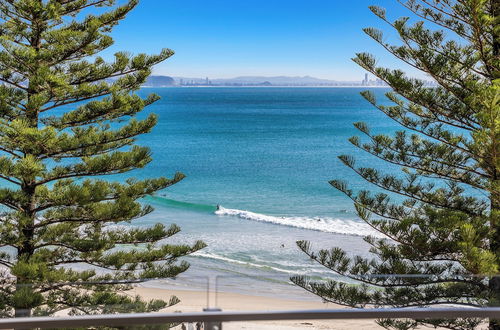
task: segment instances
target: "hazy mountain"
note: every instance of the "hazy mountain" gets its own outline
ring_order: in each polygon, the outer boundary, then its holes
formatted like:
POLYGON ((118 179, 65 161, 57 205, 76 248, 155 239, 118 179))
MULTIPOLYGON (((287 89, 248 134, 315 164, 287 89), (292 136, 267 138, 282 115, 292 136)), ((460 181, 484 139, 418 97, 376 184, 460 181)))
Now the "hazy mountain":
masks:
POLYGON ((144 86, 155 87, 160 87, 171 86, 175 85, 175 81, 172 77, 166 76, 162 76, 152 75, 154 76, 149 76, 144 84, 144 86))
POLYGON ((213 79, 214 83, 220 82, 245 83, 262 83, 266 81, 274 85, 278 85, 301 84, 315 84, 334 83, 335 81, 331 80, 321 79, 313 77, 307 76, 300 77, 298 76, 294 77, 282 76, 269 77, 257 76, 242 76, 228 79, 213 79))
POLYGON ((261 76, 241 76, 233 78, 213 78, 215 79, 206 78, 174 77, 176 84, 189 85, 205 85, 209 84, 214 85, 231 85, 280 86, 308 86, 331 85, 346 85, 359 84, 359 82, 346 82, 331 80, 317 78, 309 76, 275 76, 271 77, 261 76))

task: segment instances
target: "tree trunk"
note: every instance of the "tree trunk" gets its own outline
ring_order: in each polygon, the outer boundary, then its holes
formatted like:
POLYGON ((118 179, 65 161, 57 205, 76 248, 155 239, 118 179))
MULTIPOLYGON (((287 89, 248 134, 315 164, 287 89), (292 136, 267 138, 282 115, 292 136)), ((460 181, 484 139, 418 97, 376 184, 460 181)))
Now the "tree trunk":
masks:
MULTIPOLYGON (((33 241, 34 233, 34 224, 36 215, 35 208, 36 210, 35 195, 36 187, 32 179, 27 180, 23 180, 21 189, 26 196, 27 204, 23 206, 24 214, 23 225, 19 227, 20 234, 23 239, 21 245, 18 249, 18 261, 29 263, 34 251, 33 241)), ((30 44, 34 49, 37 54, 40 50, 41 44, 42 24, 37 13, 33 13, 31 20, 33 34, 30 40, 30 44)), ((33 292, 32 281, 29 279, 17 278, 16 292, 21 292, 22 297, 25 298, 33 292)), ((15 317, 30 317, 32 313, 32 302, 28 301, 23 301, 19 302, 19 306, 15 306, 15 317)), ((32 128, 38 128, 39 114, 39 109, 36 107, 26 109, 26 115, 32 128)), ((28 77, 27 101, 28 106, 31 99, 38 91, 38 87, 37 83, 33 83, 34 77, 28 77)), ((33 64, 33 75, 37 75, 40 65, 37 58, 33 64)), ((41 3, 43 0, 36 0, 41 3)), ((25 157, 28 154, 24 153, 25 157)))
MULTIPOLYGON (((490 248, 492 252, 496 255, 497 265, 500 265, 500 196, 496 193, 491 194, 490 227, 492 231, 490 242, 490 248)), ((489 304, 490 307, 500 307, 500 276, 492 276, 489 280, 490 299, 489 304)), ((500 319, 490 319, 489 324, 489 330, 500 330, 500 319)), ((495 176, 494 185, 496 185, 498 181, 495 176)))
MULTIPOLYGON (((500 180, 497 167, 493 170, 495 174, 493 178, 493 192, 491 196, 491 219, 490 224, 492 231, 492 235, 490 243, 490 247, 497 258, 497 265, 500 265, 500 198, 498 190, 497 190, 500 186, 498 181, 500 180)), ((489 287, 491 294, 490 307, 500 307, 500 276, 493 276, 489 281, 489 287)), ((496 21, 500 15, 500 0, 491 0, 491 15, 496 21)), ((498 35, 493 30, 493 55, 496 57, 500 56, 500 40, 498 35)), ((497 319, 489 321, 489 329, 500 330, 500 320, 497 319)), ((500 72, 494 70, 495 79, 497 79, 500 72)), ((495 144, 493 147, 495 149, 493 155, 496 155, 498 148, 495 144)), ((495 167, 497 163, 497 159, 493 159, 492 163, 495 167)))

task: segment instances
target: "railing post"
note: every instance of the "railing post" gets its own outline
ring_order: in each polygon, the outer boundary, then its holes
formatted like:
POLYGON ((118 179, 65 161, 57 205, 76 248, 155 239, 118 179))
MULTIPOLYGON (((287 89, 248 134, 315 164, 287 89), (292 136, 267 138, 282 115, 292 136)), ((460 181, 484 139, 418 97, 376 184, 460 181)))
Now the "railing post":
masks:
MULTIPOLYGON (((209 322, 204 322, 204 330, 222 330, 222 322, 218 321, 207 321, 209 322)), ((223 310, 219 308, 204 308, 203 311, 206 312, 220 312, 223 310)))

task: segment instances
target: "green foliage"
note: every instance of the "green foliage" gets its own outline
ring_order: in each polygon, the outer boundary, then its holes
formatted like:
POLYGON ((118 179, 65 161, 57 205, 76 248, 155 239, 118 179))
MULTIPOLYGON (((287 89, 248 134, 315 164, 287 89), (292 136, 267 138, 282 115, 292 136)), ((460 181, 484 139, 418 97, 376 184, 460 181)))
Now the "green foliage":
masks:
POLYGON ((179 232, 178 226, 158 224, 150 228, 121 225, 152 212, 152 208, 139 202, 141 198, 173 185, 185 177, 178 172, 172 179, 158 178, 140 181, 133 179, 120 183, 104 180, 105 176, 127 172, 144 167, 151 161, 150 149, 135 144, 137 136, 150 132, 157 122, 155 114, 139 120, 136 116, 142 109, 159 99, 155 94, 142 98, 135 94, 150 73, 153 66, 174 54, 167 48, 157 55, 116 53, 112 62, 107 62, 97 54, 112 45, 111 31, 137 4, 138 0, 131 0, 117 5, 114 0, 15 0, 0 2, 0 178, 5 182, 0 189, 0 203, 3 207, 0 222, 0 264, 3 268, 0 290, 0 316, 52 315, 60 310, 68 310, 70 314, 91 313, 146 312, 159 310, 177 303, 177 298, 146 302, 123 293, 134 283, 157 277, 173 277, 187 270, 189 264, 178 259, 205 247, 202 241, 189 245, 170 245, 164 241, 179 232), (71 269, 74 264, 88 264, 87 270, 71 269))
MULTIPOLYGON (((293 282, 327 301, 354 307, 376 306, 409 307, 449 304, 472 306, 499 306, 500 300, 500 143, 500 0, 400 0, 401 4, 419 18, 414 24, 407 16, 391 22, 383 8, 371 7, 372 12, 396 31, 401 42, 398 46, 389 43, 381 30, 366 28, 364 32, 402 62, 423 72, 437 83, 435 87, 428 87, 422 80, 408 77, 403 71, 379 67, 373 55, 360 53, 353 59, 356 63, 388 84, 393 89, 385 95, 390 102, 379 103, 372 92, 366 91, 361 95, 377 109, 401 125, 404 129, 391 134, 373 134, 364 122, 353 124, 363 134, 349 139, 354 146, 402 171, 386 173, 375 168, 358 166, 353 156, 343 155, 338 158, 364 179, 383 192, 373 193, 368 190, 353 191, 342 180, 332 180, 330 184, 351 198, 360 218, 387 238, 365 237, 374 258, 352 257, 340 248, 324 249, 315 252, 309 242, 299 241, 297 246, 312 259, 335 272, 360 284, 352 285, 334 280, 316 281, 300 276, 291 278, 293 282)), ((424 325, 458 329, 471 329, 478 326, 479 320, 379 320, 381 325, 388 328, 409 329, 424 325)), ((490 328, 500 328, 498 321, 490 320, 490 328)))

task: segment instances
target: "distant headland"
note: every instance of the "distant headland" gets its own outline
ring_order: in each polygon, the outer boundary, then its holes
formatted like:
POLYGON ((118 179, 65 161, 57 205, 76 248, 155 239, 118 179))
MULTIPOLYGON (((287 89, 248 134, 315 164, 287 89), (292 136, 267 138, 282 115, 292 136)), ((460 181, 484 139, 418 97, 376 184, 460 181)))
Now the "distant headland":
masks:
MULTIPOLYGON (((328 86, 347 87, 359 87, 363 86, 376 87, 383 87, 388 85, 385 82, 377 78, 372 79, 366 73, 362 80, 356 81, 340 81, 316 78, 309 76, 274 76, 270 77, 262 76, 243 76, 232 78, 218 79, 202 78, 174 77, 159 75, 153 75, 149 77, 143 86, 146 87, 170 87, 175 86, 198 87, 214 87, 221 86, 244 87, 248 86, 263 87, 269 86, 282 87, 324 87, 328 86)), ((435 86, 434 81, 425 81, 427 86, 435 86)))

